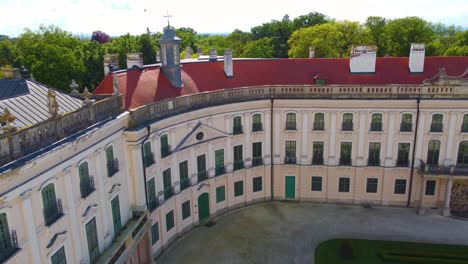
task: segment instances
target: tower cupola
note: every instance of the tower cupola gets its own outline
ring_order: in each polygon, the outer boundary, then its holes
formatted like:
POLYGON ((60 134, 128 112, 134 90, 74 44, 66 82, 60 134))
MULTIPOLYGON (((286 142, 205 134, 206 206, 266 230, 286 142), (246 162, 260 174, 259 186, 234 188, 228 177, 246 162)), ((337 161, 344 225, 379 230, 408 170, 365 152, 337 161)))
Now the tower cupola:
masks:
POLYGON ((181 78, 180 53, 180 49, 181 39, 176 36, 175 29, 168 24, 168 25, 164 30, 164 35, 160 38, 161 58, 162 65, 161 68, 163 73, 173 86, 181 88, 183 86, 181 78))

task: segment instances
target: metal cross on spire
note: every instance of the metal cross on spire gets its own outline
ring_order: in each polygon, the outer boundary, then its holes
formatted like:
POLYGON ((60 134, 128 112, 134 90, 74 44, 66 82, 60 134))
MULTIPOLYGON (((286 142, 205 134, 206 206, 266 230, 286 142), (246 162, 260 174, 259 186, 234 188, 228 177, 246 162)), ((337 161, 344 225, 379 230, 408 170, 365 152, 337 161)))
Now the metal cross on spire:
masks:
POLYGON ((166 17, 168 21, 168 25, 169 27, 170 18, 173 16, 169 14, 168 10, 167 9, 167 14, 163 17, 166 17))

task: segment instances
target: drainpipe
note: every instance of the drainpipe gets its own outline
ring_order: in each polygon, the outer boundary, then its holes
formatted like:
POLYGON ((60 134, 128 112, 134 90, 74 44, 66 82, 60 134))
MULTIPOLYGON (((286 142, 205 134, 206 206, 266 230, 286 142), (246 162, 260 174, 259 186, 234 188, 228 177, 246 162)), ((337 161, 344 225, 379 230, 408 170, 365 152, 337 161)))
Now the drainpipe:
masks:
POLYGON ((415 127, 415 131, 413 143, 413 147, 411 163, 410 179, 409 188, 409 193, 407 203, 407 207, 410 207, 412 190, 413 181, 414 171, 415 157, 416 143, 417 139, 419 122, 420 108, 420 98, 417 98, 416 101, 417 105, 416 122, 415 127))
MULTIPOLYGON (((142 159, 143 175, 144 179, 145 197, 147 207, 147 209, 149 204, 147 188, 147 183, 146 179, 147 179, 146 173, 146 169, 144 161, 144 158, 143 158, 142 159)), ((144 156, 144 145, 145 141, 149 138, 150 134, 150 127, 149 125, 145 128, 147 128, 147 134, 143 140, 142 139, 141 147, 141 151, 142 157, 145 157, 144 156)))
POLYGON ((273 141, 274 132, 273 127, 274 129, 273 122, 274 119, 273 114, 273 108, 274 100, 272 97, 271 101, 270 118, 270 129, 271 133, 270 140, 270 157, 271 161, 270 172, 271 182, 270 180, 271 196, 271 201, 273 201, 273 184, 274 178, 273 174, 274 170, 273 165, 274 160, 273 153, 274 153, 273 146, 274 148, 273 141))

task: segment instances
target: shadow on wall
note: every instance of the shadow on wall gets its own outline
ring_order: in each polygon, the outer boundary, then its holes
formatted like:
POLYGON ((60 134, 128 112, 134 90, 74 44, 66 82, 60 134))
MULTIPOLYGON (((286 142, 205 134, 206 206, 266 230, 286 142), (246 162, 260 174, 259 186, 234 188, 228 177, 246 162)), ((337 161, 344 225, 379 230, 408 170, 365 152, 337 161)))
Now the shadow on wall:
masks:
POLYGON ((451 201, 450 205, 451 211, 454 214, 463 216, 468 217, 468 181, 466 181, 462 182, 454 183, 452 190, 452 194, 451 201))

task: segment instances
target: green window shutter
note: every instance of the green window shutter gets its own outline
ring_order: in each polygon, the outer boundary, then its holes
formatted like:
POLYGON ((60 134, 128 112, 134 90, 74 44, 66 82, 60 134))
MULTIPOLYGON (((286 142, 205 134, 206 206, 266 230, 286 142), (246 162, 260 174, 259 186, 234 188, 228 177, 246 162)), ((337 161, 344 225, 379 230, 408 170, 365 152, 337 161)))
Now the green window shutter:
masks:
POLYGON ((350 179, 348 178, 346 178, 342 177, 344 178, 339 178, 339 190, 337 191, 342 192, 349 192, 350 183, 350 179))
POLYGON ((252 144, 253 152, 253 158, 261 158, 262 156, 262 142, 255 142, 252 144))
POLYGON ((252 130, 253 132, 257 131, 261 131, 262 129, 261 115, 259 114, 254 114, 252 118, 252 130))
POLYGON ((191 213, 190 205, 190 201, 187 201, 182 204, 182 219, 184 220, 189 217, 190 217, 191 213))
POLYGON ((120 233, 121 229, 121 221, 120 208, 119 197, 118 195, 111 201, 112 213, 113 219, 114 233, 116 237, 120 233))
MULTIPOLYGON (((8 224, 7 219, 6 213, 2 213, 1 215, 0 213, 0 252, 4 252, 7 254, 12 250, 12 245, 10 237, 10 233, 8 224)), ((0 253, 0 261, 2 258, 2 254, 0 253)))
POLYGON ((166 230, 167 232, 171 230, 174 226, 174 213, 175 212, 171 211, 170 212, 166 214, 166 230))
POLYGON ((152 245, 154 245, 159 239, 159 233, 158 222, 156 222, 156 223, 152 225, 151 229, 152 245))
POLYGON ((320 142, 316 141, 314 142, 313 143, 313 149, 312 164, 320 165, 323 164, 324 158, 323 150, 324 148, 324 142, 320 142))
POLYGON ((465 166, 468 165, 468 141, 461 141, 459 145, 457 160, 457 165, 461 166, 465 166))
POLYGON ((96 223, 96 219, 94 218, 88 222, 85 227, 86 231, 87 238, 88 248, 90 259, 90 263, 95 263, 96 261, 99 257, 100 252, 99 251, 98 237, 96 223))
POLYGON ((316 113, 314 116, 314 130, 324 130, 324 114, 322 113, 316 113))
POLYGON ((156 199, 155 183, 155 179, 153 178, 149 180, 147 184, 147 191, 148 199, 149 203, 154 202, 157 198, 156 199))
POLYGON ((88 164, 86 161, 79 166, 79 170, 80 188, 81 196, 82 198, 86 197, 90 184, 89 173, 88 164))
POLYGON ((201 155, 197 156, 197 170, 198 174, 203 173, 201 174, 206 173, 206 157, 204 153, 203 155, 201 155))
POLYGON ((340 160, 340 164, 343 165, 351 165, 351 159, 352 147, 352 143, 350 142, 342 142, 341 145, 340 160))
POLYGON ((42 194, 44 217, 46 225, 50 224, 50 222, 56 215, 58 213, 57 202, 55 194, 54 184, 50 183, 45 187, 43 189, 41 194, 42 194))
POLYGON ((169 146, 168 137, 167 135, 162 135, 160 139, 161 157, 165 157, 169 155, 170 154, 170 150, 169 146))
POLYGON ((233 150, 234 162, 234 170, 241 169, 244 167, 243 160, 243 146, 241 145, 236 145, 238 146, 234 146, 233 150))
POLYGON ((370 142, 369 144, 368 165, 373 166, 380 165, 380 143, 378 142, 370 142))
POLYGON ((413 131, 412 130, 412 114, 403 114, 402 116, 402 120, 400 126, 400 131, 407 132, 413 131))
POLYGON ((154 159, 152 151, 151 142, 146 142, 143 147, 143 160, 146 168, 147 167, 148 167, 154 163, 154 159))
POLYGON ((113 151, 113 146, 108 146, 105 151, 106 153, 106 157, 107 173, 110 178, 116 171, 116 164, 113 163, 115 163, 113 151))
POLYGON ((253 192, 255 192, 262 191, 263 187, 262 182, 262 178, 261 176, 259 177, 254 177, 253 180, 253 192))
POLYGON ((165 189, 170 187, 172 186, 171 175, 171 171, 169 167, 168 169, 164 170, 163 173, 163 185, 165 189))
POLYGON ((435 180, 427 180, 426 182, 425 195, 432 196, 435 194, 436 182, 435 180))
POLYGON ((461 132, 468 132, 468 114, 465 114, 463 117, 462 129, 461 132))
POLYGON ((312 183, 311 190, 314 191, 322 191, 322 177, 320 176, 313 176, 312 179, 312 183))
POLYGON ((288 113, 286 116, 286 130, 296 130, 296 114, 292 113, 288 113))
POLYGON ((369 178, 367 179, 366 192, 369 193, 377 193, 378 185, 378 178, 369 178))
POLYGON ((233 184, 235 184, 234 187, 234 195, 235 197, 242 196, 243 194, 243 181, 238 181, 233 184))
POLYGON ((52 255, 51 260, 51 264, 66 264, 66 256, 64 247, 62 246, 57 252, 52 255))
POLYGON ((111 162, 113 162, 114 161, 113 146, 108 146, 110 147, 107 147, 105 151, 106 153, 106 159, 108 163, 111 162))
POLYGON ((428 144, 427 163, 427 164, 432 165, 438 165, 439 156, 440 148, 440 141, 436 140, 431 140, 428 144))
POLYGON ((382 129, 382 114, 378 113, 374 113, 376 114, 372 114, 371 129, 369 130, 374 131, 381 131, 382 129))
POLYGON ((225 170, 224 169, 224 149, 220 149, 215 151, 215 169, 216 175, 218 175, 223 174, 225 170))
POLYGON ((225 186, 221 186, 216 188, 216 201, 217 203, 225 201, 225 186))
POLYGON ((400 166, 405 167, 409 165, 409 157, 410 143, 399 143, 398 146, 398 153, 397 162, 397 166, 400 166))
POLYGON ((394 194, 405 194, 406 192, 406 179, 396 179, 395 181, 394 194))
POLYGON ((188 179, 188 161, 184 161, 179 163, 179 173, 181 181, 184 179, 188 179))

